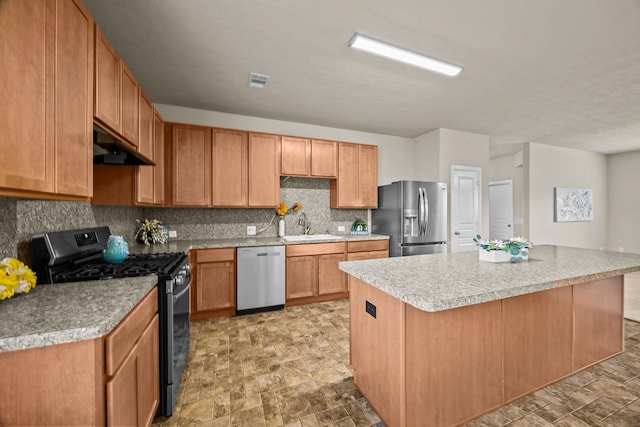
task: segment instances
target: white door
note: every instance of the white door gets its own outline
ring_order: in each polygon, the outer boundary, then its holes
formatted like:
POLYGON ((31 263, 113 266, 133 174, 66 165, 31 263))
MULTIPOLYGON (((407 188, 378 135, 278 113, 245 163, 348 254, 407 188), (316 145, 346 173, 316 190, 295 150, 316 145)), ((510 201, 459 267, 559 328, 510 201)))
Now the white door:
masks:
POLYGON ((510 239, 513 235, 513 183, 510 179, 506 181, 497 181, 489 183, 489 216, 490 228, 489 239, 510 239))
POLYGON ((451 167, 451 244, 451 252, 456 252, 478 250, 472 238, 481 233, 481 169, 476 167, 458 166, 451 167))

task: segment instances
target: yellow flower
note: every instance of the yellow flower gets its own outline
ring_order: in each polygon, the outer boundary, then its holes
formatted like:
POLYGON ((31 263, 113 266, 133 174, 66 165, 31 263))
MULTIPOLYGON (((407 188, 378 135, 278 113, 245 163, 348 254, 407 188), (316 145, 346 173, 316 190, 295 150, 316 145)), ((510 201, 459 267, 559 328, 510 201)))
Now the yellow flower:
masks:
POLYGON ((35 273, 27 266, 15 258, 5 258, 0 261, 0 300, 11 297, 16 293, 25 293, 30 291, 36 284, 37 279, 35 273))
MULTIPOLYGON (((284 216, 289 213, 290 213, 290 209, 288 209, 285 202, 284 201, 280 201, 278 208, 276 210, 276 214, 280 216, 284 216)), ((301 209, 301 205, 299 202, 295 202, 292 208, 294 212, 295 211, 299 211, 301 209)))

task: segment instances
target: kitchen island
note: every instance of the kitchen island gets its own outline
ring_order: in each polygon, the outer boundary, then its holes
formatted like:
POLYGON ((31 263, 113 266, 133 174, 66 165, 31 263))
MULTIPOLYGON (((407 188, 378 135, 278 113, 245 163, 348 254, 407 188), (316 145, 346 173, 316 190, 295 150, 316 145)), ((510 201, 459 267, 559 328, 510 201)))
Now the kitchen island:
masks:
POLYGON ((349 275, 351 364, 356 385, 388 426, 450 426, 459 425, 623 351, 623 275, 640 269, 640 255, 551 246, 539 246, 532 249, 528 262, 495 264, 478 260, 477 252, 431 255, 341 263, 339 267, 349 275))

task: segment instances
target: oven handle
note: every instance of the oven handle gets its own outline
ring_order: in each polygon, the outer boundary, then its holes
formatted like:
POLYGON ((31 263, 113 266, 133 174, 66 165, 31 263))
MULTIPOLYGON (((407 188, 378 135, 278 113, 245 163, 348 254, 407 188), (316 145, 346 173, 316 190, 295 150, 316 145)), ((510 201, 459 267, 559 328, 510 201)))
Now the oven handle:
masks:
POLYGON ((182 297, 185 293, 189 291, 190 287, 190 280, 185 287, 185 288, 181 290, 178 294, 174 294, 173 299, 175 301, 182 297))

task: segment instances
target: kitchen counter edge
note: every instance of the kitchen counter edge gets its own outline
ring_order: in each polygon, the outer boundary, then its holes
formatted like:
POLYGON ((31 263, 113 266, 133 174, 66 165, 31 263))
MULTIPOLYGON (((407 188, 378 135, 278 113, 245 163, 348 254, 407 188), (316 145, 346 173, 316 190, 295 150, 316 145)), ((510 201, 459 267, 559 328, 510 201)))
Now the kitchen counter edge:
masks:
POLYGON ((529 261, 518 263, 493 263, 479 260, 477 251, 456 253, 427 255, 369 260, 340 262, 339 266, 342 271, 422 311, 435 312, 523 295, 544 290, 618 276, 640 270, 640 255, 636 254, 543 245, 534 247, 530 252, 529 261))
POLYGON ((27 294, 18 295, 8 300, 0 301, 0 352, 13 351, 67 343, 97 338, 108 334, 116 327, 157 283, 157 275, 131 278, 52 284, 39 284, 27 294))

